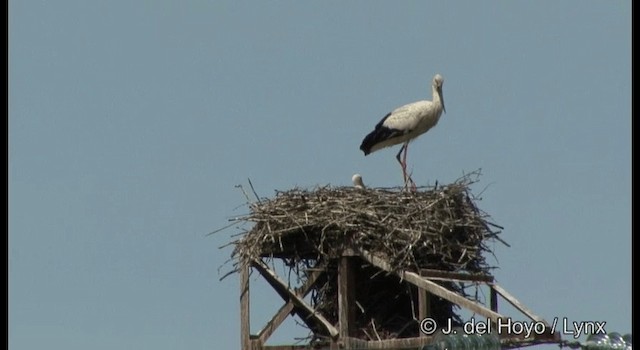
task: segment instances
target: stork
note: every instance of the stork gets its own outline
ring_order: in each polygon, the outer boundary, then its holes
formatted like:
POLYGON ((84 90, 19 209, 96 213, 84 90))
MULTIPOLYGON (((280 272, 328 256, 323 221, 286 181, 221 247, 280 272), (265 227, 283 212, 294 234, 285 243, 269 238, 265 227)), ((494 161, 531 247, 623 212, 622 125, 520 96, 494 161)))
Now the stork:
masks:
POLYGON ((436 125, 443 111, 446 113, 442 90, 443 82, 443 78, 440 74, 436 74, 433 79, 432 84, 432 101, 423 100, 407 104, 398 108, 387 114, 363 140, 360 147, 365 156, 380 149, 400 144, 403 144, 396 156, 397 159, 401 166, 405 183, 405 187, 411 186, 412 190, 416 191, 416 185, 407 173, 406 166, 406 161, 409 142, 431 129, 436 125))
POLYGON ((365 186, 363 182, 362 177, 361 175, 356 173, 352 177, 352 181, 356 189, 361 189, 359 190, 365 189, 365 186))

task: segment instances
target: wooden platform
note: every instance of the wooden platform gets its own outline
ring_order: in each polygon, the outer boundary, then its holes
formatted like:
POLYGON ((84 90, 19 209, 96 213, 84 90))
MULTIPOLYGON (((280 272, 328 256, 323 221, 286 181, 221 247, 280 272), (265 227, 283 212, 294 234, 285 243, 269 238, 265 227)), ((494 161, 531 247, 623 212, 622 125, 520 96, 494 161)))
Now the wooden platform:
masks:
POLYGON ((485 274, 470 274, 428 269, 423 269, 418 272, 404 271, 393 271, 386 260, 359 249, 346 249, 342 253, 338 266, 338 322, 334 324, 304 300, 320 277, 327 271, 325 266, 319 266, 311 271, 307 280, 300 288, 293 289, 260 259, 254 259, 240 269, 241 350, 292 350, 315 349, 309 345, 265 345, 268 339, 288 316, 295 314, 316 334, 327 340, 326 344, 319 344, 320 349, 413 349, 430 344, 434 337, 424 334, 416 337, 395 339, 365 340, 354 337, 354 322, 356 314, 355 290, 358 286, 354 282, 354 262, 367 263, 387 273, 396 275, 400 280, 413 286, 418 289, 418 319, 422 320, 431 316, 429 298, 435 295, 471 311, 488 323, 492 323, 495 327, 511 320, 498 312, 498 295, 518 310, 532 322, 544 325, 544 333, 527 338, 517 334, 508 334, 504 329, 499 335, 504 348, 512 348, 545 343, 560 343, 559 333, 552 334, 550 325, 501 287, 495 283, 493 276, 485 274), (253 335, 250 330, 249 275, 251 269, 258 272, 282 298, 284 303, 263 328, 253 335), (460 295, 445 288, 433 281, 447 281, 470 282, 487 285, 490 290, 489 307, 460 295))

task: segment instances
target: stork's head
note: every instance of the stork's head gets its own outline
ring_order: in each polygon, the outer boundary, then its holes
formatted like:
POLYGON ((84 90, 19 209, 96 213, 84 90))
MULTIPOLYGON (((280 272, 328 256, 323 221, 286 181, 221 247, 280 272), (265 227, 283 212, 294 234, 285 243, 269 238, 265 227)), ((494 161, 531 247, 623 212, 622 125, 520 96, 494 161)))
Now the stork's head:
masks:
POLYGON ((440 74, 436 74, 433 79, 433 87, 437 92, 439 97, 442 104, 443 110, 446 114, 446 109, 444 103, 443 94, 442 89, 444 80, 443 78, 440 74))

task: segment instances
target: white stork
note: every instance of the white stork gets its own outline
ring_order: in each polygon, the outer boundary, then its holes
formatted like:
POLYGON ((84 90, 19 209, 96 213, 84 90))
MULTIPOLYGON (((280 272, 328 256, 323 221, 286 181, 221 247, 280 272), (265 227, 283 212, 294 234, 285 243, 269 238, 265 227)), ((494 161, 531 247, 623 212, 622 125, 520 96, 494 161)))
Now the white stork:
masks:
POLYGON ((405 183, 405 187, 411 185, 412 189, 416 190, 416 185, 406 171, 406 162, 408 146, 409 142, 426 132, 436 125, 443 111, 446 113, 442 92, 443 78, 440 74, 436 74, 433 79, 432 86, 432 101, 423 100, 411 103, 400 107, 387 114, 364 139, 359 148, 364 152, 365 156, 380 149, 403 143, 403 145, 396 157, 401 166, 405 183), (404 154, 401 160, 401 154, 404 149, 404 154))
POLYGON ((356 173, 352 177, 352 181, 356 189, 365 189, 365 186, 363 182, 362 177, 361 175, 356 173))

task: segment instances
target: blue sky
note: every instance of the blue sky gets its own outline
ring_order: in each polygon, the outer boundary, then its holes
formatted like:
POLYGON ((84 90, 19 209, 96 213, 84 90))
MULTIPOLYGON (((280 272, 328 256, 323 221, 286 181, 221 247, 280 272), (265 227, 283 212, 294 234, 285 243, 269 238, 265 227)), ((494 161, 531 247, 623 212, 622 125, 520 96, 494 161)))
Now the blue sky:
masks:
MULTIPOLYGON (((208 237, 207 233, 227 224, 230 217, 247 213, 242 192, 234 187, 250 178, 259 195, 270 198, 276 190, 322 185, 349 186, 352 173, 359 172, 369 187, 400 186, 403 177, 394 157, 398 148, 381 150, 365 158, 357 146, 383 115, 399 105, 431 97, 430 82, 435 73, 443 75, 446 110, 438 125, 413 143, 407 160, 418 185, 452 182, 466 172, 482 169, 478 192, 487 186, 478 205, 505 228, 502 236, 512 247, 495 244, 497 282, 545 319, 566 318, 570 321, 606 321, 606 331, 631 332, 631 1, 402 1, 301 2, 215 1, 9 1, 9 344, 11 349, 237 349, 239 345, 238 279, 235 275, 220 282, 219 268, 229 257, 231 249, 217 249, 239 231, 232 228, 208 237)), ((257 331, 282 302, 257 278, 253 278, 252 328, 257 331)), ((304 333, 290 320, 273 338, 273 343, 285 343, 304 333)))

